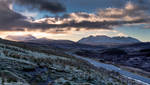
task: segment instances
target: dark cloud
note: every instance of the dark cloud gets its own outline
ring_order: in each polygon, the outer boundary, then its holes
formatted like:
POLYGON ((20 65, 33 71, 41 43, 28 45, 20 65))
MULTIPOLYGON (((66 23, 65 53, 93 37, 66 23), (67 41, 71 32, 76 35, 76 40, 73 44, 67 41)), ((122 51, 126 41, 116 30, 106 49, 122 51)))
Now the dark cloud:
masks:
POLYGON ((41 11, 45 11, 55 13, 61 12, 65 12, 66 10, 66 9, 61 3, 57 2, 54 0, 15 0, 16 4, 21 5, 19 6, 24 6, 30 9, 31 10, 36 10, 34 9, 41 11))
MULTIPOLYGON (((28 19, 24 16, 10 9, 11 1, 9 0, 0 0, 0 30, 3 31, 16 31, 14 30, 20 31, 24 31, 26 27, 27 28, 30 29, 31 27, 31 29, 36 27, 38 28, 42 28, 41 29, 46 27, 47 25, 40 23, 42 24, 37 23, 33 23, 26 20, 28 19), (38 25, 40 27, 37 27, 38 25)), ((55 12, 58 12, 57 8, 55 12)), ((24 1, 24 0, 20 0, 20 1, 24 1)), ((25 0, 25 1, 29 1, 27 0, 25 0)), ((44 1, 43 2, 44 4, 44 1)))
POLYGON ((52 29, 56 31, 57 32, 71 30, 71 28, 76 28, 76 30, 80 30, 81 28, 88 29, 105 29, 109 30, 113 29, 114 26, 119 26, 129 24, 133 25, 131 24, 138 24, 148 22, 150 22, 150 21, 149 19, 145 20, 147 19, 138 19, 140 20, 126 21, 98 21, 94 22, 88 21, 80 21, 82 22, 71 21, 66 23, 60 24, 52 24, 42 23, 38 24, 40 23, 35 23, 31 25, 30 25, 28 30, 42 29, 40 30, 45 31, 49 30, 47 29, 52 29))
MULTIPOLYGON (((88 29, 111 29, 115 26, 119 26, 128 24, 132 24, 149 23, 150 21, 150 16, 146 14, 145 13, 145 9, 142 9, 136 5, 135 6, 132 4, 128 4, 123 8, 111 8, 100 11, 100 13, 98 14, 80 13, 73 13, 65 15, 63 17, 47 18, 43 21, 41 22, 37 21, 36 23, 36 20, 32 22, 28 20, 27 19, 26 17, 10 9, 10 7, 9 7, 11 3, 8 3, 8 0, 0 0, 0 30, 3 31, 12 31, 37 30, 46 31, 50 29, 52 29, 58 32, 69 30, 71 30, 71 28, 76 28, 76 30, 80 30, 81 28, 88 29), (60 24, 56 23, 58 22, 62 22, 60 24), (114 18, 113 19, 113 20, 110 19, 114 18), (48 22, 51 21, 51 23, 48 22)), ((19 3, 25 5, 29 4, 27 3, 33 4, 35 0, 31 1, 33 0, 19 0, 21 1, 15 0, 19 3)), ((38 4, 35 6, 32 5, 32 7, 35 7, 39 5, 40 0, 36 0, 38 1, 33 5, 38 4)), ((41 9, 49 11, 51 10, 52 11, 51 9, 45 9, 41 8, 41 9)), ((41 0, 44 2, 41 2, 42 4, 46 2, 46 0, 41 0)))
POLYGON ((23 22, 24 23, 27 21, 23 21, 27 18, 23 16, 22 15, 15 12, 10 9, 9 7, 10 3, 9 5, 8 1, 4 0, 1 0, 0 3, 0 26, 1 30, 3 30, 8 29, 12 27, 17 26, 17 24, 19 24, 23 22))

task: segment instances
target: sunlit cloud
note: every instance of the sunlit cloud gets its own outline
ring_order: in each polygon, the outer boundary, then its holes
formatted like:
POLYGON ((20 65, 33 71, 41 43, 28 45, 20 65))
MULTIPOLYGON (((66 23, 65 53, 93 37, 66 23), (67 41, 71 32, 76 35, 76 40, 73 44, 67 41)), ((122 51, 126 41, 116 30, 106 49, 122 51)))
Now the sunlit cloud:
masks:
MULTIPOLYGON (((64 31, 72 30, 74 28, 79 31, 83 28, 88 30, 91 29, 103 29, 112 30, 114 27, 129 24, 134 24, 149 23, 150 21, 150 15, 144 12, 147 10, 143 8, 139 8, 141 7, 130 2, 127 3, 124 8, 112 8, 100 9, 95 13, 87 13, 83 12, 73 13, 67 14, 61 17, 54 17, 46 18, 38 20, 32 21, 28 19, 24 16, 21 14, 14 12, 16 11, 10 10, 9 4, 3 1, 1 4, 7 6, 4 8, 4 7, 0 8, 0 11, 5 12, 13 13, 11 15, 5 16, 4 15, 0 17, 1 18, 3 18, 0 20, 6 20, 0 22, 0 30, 7 31, 29 31, 38 30, 42 32, 44 31, 47 32, 50 30, 52 31, 53 29, 53 33, 68 33, 64 31), (3 10, 4 9, 5 9, 5 11, 3 10)), ((36 12, 35 14, 30 13, 26 11, 24 15, 32 16, 36 16, 36 12)), ((19 2, 19 4, 27 5, 24 3, 30 3, 30 0, 29 2, 24 1, 26 2, 19 2)), ((45 3, 44 1, 43 3, 45 3)), ((39 3, 38 4, 39 6, 39 3)))
MULTIPOLYGON (((40 0, 35 4, 33 3, 35 0, 32 2, 29 0, 25 0, 19 1, 21 0, 15 0, 12 4, 12 0, 1 0, 0 3, 0 32, 4 34, 0 34, 1 37, 4 38, 11 34, 18 36, 23 35, 21 36, 29 35, 31 34, 37 38, 45 37, 50 38, 59 39, 66 39, 67 37, 74 36, 80 36, 81 33, 85 34, 81 36, 90 35, 107 35, 112 36, 110 35, 117 36, 128 36, 122 33, 114 32, 114 28, 116 28, 125 25, 129 26, 143 24, 149 24, 150 22, 150 16, 149 12, 149 8, 146 7, 148 6, 142 6, 138 4, 131 2, 127 2, 124 7, 118 8, 113 7, 107 8, 100 8, 94 12, 93 13, 79 12, 74 12, 55 17, 46 17, 41 19, 35 20, 33 20, 29 17, 36 17, 40 12, 47 11, 51 13, 61 12, 65 12, 66 8, 60 3, 56 2, 50 2, 46 0, 42 1, 40 0), (25 7, 26 9, 24 12, 20 13, 16 12, 13 8, 13 5, 17 5, 25 7), (46 4, 47 5, 51 5, 52 8, 39 8, 36 6, 41 6, 41 7, 46 4), (28 8, 29 4, 31 7, 35 7, 38 12, 32 12, 33 10, 34 9, 28 8), (102 30, 108 30, 110 32, 102 32, 102 31, 102 30), (95 30, 101 30, 101 31, 101 32, 97 33, 95 30), (58 9, 53 9, 53 7, 55 7, 58 9), (4 15, 4 14, 8 14, 9 15, 4 15), (66 37, 62 38, 62 36, 66 37), (58 5, 60 4, 61 6, 58 5)), ((77 40, 81 37, 77 37, 72 40, 77 40)), ((145 28, 149 28, 149 26, 145 26, 145 28)))
POLYGON ((22 12, 21 13, 21 14, 27 17, 31 18, 32 17, 36 17, 38 14, 38 12, 30 12, 26 10, 22 12))
POLYGON ((83 29, 81 30, 80 31, 80 32, 72 30, 73 31, 70 31, 67 35, 66 33, 62 34, 58 33, 59 34, 50 33, 34 31, 26 32, 10 31, 0 32, 1 39, 2 38, 4 38, 5 39, 18 41, 28 39, 33 39, 33 37, 37 38, 41 38, 56 39, 65 39, 65 40, 67 39, 75 41, 77 41, 83 37, 83 36, 86 37, 90 36, 91 35, 95 36, 98 35, 103 35, 112 36, 110 37, 115 36, 127 36, 127 35, 122 33, 115 30, 102 30, 104 29, 98 30, 87 30, 83 29))
POLYGON ((81 12, 66 14, 64 16, 55 18, 53 17, 45 18, 38 20, 34 21, 40 23, 46 23, 52 25, 56 25, 49 28, 49 29, 54 28, 52 29, 57 30, 61 29, 63 31, 67 31, 73 28, 76 28, 78 31, 80 28, 91 29, 107 29, 109 30, 116 27, 117 26, 126 25, 130 25, 141 24, 150 23, 150 15, 144 11, 148 10, 143 8, 142 8, 139 6, 130 2, 128 2, 125 6, 124 8, 112 8, 100 9, 95 13, 89 13, 81 12), (69 29, 66 29, 68 27, 69 29), (65 28, 66 30, 64 30, 65 28))

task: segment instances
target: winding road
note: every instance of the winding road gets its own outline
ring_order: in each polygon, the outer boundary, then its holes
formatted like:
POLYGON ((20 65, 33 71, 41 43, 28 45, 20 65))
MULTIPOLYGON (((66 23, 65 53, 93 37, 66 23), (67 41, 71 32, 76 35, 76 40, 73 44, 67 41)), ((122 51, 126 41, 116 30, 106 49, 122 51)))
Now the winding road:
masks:
POLYGON ((106 64, 96 61, 92 59, 80 56, 70 53, 69 54, 81 59, 82 59, 89 62, 90 63, 96 67, 99 68, 101 67, 111 71, 114 71, 120 73, 122 75, 135 80, 142 83, 146 85, 150 85, 150 78, 146 78, 142 76, 129 72, 124 70, 120 68, 110 64, 106 64))

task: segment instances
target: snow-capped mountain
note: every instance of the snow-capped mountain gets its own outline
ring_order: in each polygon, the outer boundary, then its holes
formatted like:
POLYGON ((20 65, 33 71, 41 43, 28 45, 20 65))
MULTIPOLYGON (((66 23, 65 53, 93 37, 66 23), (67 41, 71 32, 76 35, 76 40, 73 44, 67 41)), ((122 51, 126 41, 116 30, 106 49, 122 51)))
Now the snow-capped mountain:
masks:
POLYGON ((101 36, 88 36, 90 37, 83 38, 77 42, 79 43, 93 45, 118 45, 127 44, 131 44, 140 42, 140 41, 134 38, 130 37, 115 37, 101 36))
POLYGON ((18 41, 24 41, 35 40, 37 38, 31 35, 24 35, 20 36, 14 35, 9 35, 5 37, 7 40, 18 41))

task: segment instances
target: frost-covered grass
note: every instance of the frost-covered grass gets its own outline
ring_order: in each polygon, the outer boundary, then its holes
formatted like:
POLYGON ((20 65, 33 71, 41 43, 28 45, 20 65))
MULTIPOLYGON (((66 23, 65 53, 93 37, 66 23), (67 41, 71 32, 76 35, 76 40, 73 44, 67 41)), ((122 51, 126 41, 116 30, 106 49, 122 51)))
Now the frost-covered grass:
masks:
POLYGON ((0 85, 30 85, 28 83, 20 82, 21 81, 13 82, 3 82, 2 78, 0 76, 0 85))
POLYGON ((7 56, 10 57, 19 58, 23 59, 22 58, 26 59, 25 58, 29 59, 27 58, 33 58, 31 57, 39 59, 43 58, 58 59, 62 59, 67 60, 67 58, 54 55, 49 55, 44 53, 36 52, 28 50, 23 49, 18 47, 12 46, 1 44, 0 45, 0 50, 4 52, 5 53, 3 54, 0 54, 4 56, 4 54, 7 56))
POLYGON ((24 81, 24 79, 9 71, 5 70, 1 70, 0 73, 0 85, 29 85, 26 81, 25 79, 24 81))
MULTIPOLYGON (((38 83, 44 82, 48 82, 52 84, 53 85, 78 85, 93 85, 91 84, 96 85, 126 85, 125 82, 126 80, 123 81, 119 80, 119 77, 114 77, 112 73, 103 69, 99 69, 95 68, 90 64, 85 61, 81 60, 69 55, 61 53, 58 53, 60 55, 53 55, 57 53, 50 54, 50 53, 39 51, 26 49, 19 47, 6 44, 0 44, 0 70, 1 70, 5 70, 11 72, 12 74, 16 74, 16 76, 25 80, 30 84, 33 85, 38 85, 38 83)), ((21 85, 21 82, 17 81, 18 82, 14 82, 8 83, 10 82, 5 82, 6 85, 17 85, 17 84, 21 85)), ((0 71, 0 72, 1 74, 2 72, 0 71)), ((16 77, 14 76, 13 76, 14 78, 16 77)), ((133 84, 128 84, 131 85, 133 84)))

